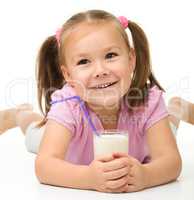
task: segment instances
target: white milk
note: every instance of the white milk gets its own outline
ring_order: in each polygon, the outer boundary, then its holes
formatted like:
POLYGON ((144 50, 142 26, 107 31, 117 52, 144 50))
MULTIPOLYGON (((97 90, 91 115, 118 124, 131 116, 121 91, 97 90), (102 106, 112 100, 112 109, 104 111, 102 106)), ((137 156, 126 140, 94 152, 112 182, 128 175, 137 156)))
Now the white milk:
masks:
POLYGON ((94 157, 99 156, 110 154, 114 152, 120 152, 128 154, 128 135, 125 131, 125 134, 117 132, 109 132, 111 133, 106 132, 102 133, 101 131, 100 136, 94 136, 94 157))

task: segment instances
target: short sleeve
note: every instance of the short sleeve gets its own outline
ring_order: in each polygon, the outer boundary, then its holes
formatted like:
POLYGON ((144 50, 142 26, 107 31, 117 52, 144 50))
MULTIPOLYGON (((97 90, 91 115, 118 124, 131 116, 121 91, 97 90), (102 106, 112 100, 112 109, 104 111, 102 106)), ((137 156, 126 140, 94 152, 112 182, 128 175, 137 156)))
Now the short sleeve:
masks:
POLYGON ((150 89, 149 94, 147 105, 145 108, 145 113, 144 120, 145 118, 144 125, 144 132, 149 128, 155 124, 155 123, 164 118, 168 116, 168 112, 166 107, 165 104, 163 96, 163 92, 156 87, 154 87, 150 89))
POLYGON ((76 124, 74 115, 73 114, 70 103, 72 102, 62 101, 61 100, 65 98, 64 92, 62 89, 56 91, 52 94, 51 99, 53 101, 59 101, 59 102, 53 104, 50 109, 48 113, 47 114, 47 119, 49 119, 53 120, 62 125, 66 128, 74 135, 75 133, 75 124, 76 124))

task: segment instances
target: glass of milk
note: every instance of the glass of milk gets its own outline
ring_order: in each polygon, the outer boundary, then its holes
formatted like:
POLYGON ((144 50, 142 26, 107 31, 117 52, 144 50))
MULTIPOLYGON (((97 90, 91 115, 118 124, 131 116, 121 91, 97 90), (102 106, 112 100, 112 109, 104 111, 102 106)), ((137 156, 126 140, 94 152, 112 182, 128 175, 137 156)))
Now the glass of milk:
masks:
POLYGON ((120 152, 128 154, 128 132, 124 130, 116 130, 112 129, 110 130, 98 131, 99 136, 94 134, 94 141, 93 139, 94 145, 94 158, 98 157, 96 156, 101 156, 118 152, 120 152))

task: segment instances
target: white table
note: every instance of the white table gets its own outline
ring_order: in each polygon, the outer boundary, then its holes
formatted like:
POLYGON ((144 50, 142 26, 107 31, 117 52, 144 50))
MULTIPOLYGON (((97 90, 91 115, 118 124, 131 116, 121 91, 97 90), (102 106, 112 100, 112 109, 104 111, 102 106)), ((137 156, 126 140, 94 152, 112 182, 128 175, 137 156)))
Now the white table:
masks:
POLYGON ((35 155, 27 152, 24 145, 24 138, 18 128, 9 131, 0 137, 0 199, 5 200, 11 200, 15 199, 26 200, 35 200, 39 199, 54 200, 63 200, 78 199, 89 200, 106 199, 104 200, 112 199, 153 200, 167 200, 165 199, 174 200, 194 200, 194 127, 185 123, 182 123, 179 129, 177 138, 178 144, 183 160, 183 169, 178 181, 168 184, 144 190, 140 192, 123 194, 109 194, 92 191, 71 189, 49 186, 39 184, 35 176, 34 169, 34 161, 35 155))

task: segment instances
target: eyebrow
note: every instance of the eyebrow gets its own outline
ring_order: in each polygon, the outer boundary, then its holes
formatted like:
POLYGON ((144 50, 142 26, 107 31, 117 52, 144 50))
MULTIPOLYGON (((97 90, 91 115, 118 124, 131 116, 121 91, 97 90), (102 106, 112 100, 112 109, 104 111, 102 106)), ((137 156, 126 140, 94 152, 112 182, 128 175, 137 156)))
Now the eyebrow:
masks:
POLYGON ((112 46, 104 48, 104 51, 108 51, 112 49, 120 49, 120 47, 116 46, 112 46))
MULTIPOLYGON (((104 52, 111 51, 109 50, 116 49, 120 50, 121 48, 117 46, 109 46, 111 47, 107 47, 103 49, 104 52)), ((73 60, 80 57, 86 57, 90 54, 88 53, 79 53, 78 55, 74 56, 73 55, 73 60)))

